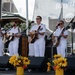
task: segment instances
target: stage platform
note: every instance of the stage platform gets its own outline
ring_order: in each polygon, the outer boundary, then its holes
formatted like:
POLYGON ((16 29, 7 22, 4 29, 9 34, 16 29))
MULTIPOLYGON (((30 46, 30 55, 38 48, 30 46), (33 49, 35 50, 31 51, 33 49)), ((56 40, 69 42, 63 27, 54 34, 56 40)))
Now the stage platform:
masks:
MULTIPOLYGON (((25 75, 54 75, 54 71, 48 72, 50 73, 44 72, 29 72, 25 71, 25 75)), ((0 71, 0 75, 16 75, 16 72, 14 71, 0 71)))
MULTIPOLYGON (((53 71, 47 72, 49 73, 45 72, 40 72, 34 71, 36 72, 31 72, 25 71, 25 74, 23 75, 55 75, 55 72, 53 71)), ((16 75, 16 71, 15 71, 11 70, 13 71, 0 71, 0 75, 16 75)), ((75 75, 75 71, 67 71, 63 74, 66 75, 75 75)))
MULTIPOLYGON (((30 66, 28 66, 28 67, 25 71, 25 75, 55 75, 55 73, 53 69, 51 67, 51 71, 47 73, 46 71, 44 72, 39 70, 41 69, 42 70, 43 70, 41 66, 44 66, 45 66, 46 62, 47 61, 51 61, 51 59, 43 58, 45 57, 41 58, 37 57, 38 58, 34 57, 28 57, 31 61, 30 66), (45 64, 44 63, 45 60, 45 64), (35 62, 34 63, 34 61, 35 61, 35 62), (40 66, 40 69, 39 68, 40 66), (29 71, 30 70, 32 71, 29 71)), ((10 57, 9 56, 5 57, 7 56, 4 56, 0 57, 0 67, 1 65, 0 70, 0 75, 16 75, 16 69, 8 63, 8 61, 10 57), (3 67, 2 68, 2 66, 3 66, 3 67), (9 66, 10 66, 10 67, 9 68, 9 66), (5 67, 6 67, 6 68, 5 69, 5 67), (8 67, 8 68, 7 69, 7 67, 8 67)), ((64 75, 75 75, 75 56, 74 55, 72 56, 66 57, 67 59, 68 65, 65 72, 64 71, 64 75)), ((46 67, 44 67, 44 68, 45 68, 46 67)))

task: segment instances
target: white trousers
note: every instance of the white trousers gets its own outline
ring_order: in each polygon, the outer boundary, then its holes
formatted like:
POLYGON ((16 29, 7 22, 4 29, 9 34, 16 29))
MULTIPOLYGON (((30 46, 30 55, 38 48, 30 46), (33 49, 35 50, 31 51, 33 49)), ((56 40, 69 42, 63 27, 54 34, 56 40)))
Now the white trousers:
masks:
POLYGON ((34 44, 34 53, 35 57, 44 57, 45 51, 45 42, 44 38, 39 38, 41 39, 36 40, 34 44))
POLYGON ((64 58, 66 54, 66 51, 65 51, 67 47, 67 42, 62 42, 62 44, 61 42, 57 48, 57 54, 61 54, 64 58))
POLYGON ((2 40, 2 38, 0 38, 0 56, 3 56, 3 52, 4 44, 2 40))
POLYGON ((16 39, 10 42, 8 47, 9 53, 10 56, 14 55, 18 55, 18 47, 19 41, 20 40, 16 39))
POLYGON ((33 43, 29 43, 29 54, 27 55, 31 56, 34 56, 34 44, 33 43))

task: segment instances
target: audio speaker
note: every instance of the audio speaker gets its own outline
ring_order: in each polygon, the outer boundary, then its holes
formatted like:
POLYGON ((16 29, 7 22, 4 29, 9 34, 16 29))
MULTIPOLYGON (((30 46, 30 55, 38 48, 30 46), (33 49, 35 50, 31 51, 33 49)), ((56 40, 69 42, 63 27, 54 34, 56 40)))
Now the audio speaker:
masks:
POLYGON ((47 70, 47 62, 49 62, 48 58, 44 57, 29 57, 30 63, 31 64, 27 67, 30 69, 39 69, 44 71, 47 70))
POLYGON ((73 56, 71 56, 67 57, 67 61, 68 63, 67 69, 74 70, 75 70, 75 55, 73 56))
POLYGON ((8 68, 12 70, 14 69, 14 66, 9 63, 9 61, 10 57, 8 56, 0 56, 0 70, 6 70, 4 69, 8 68))
POLYGON ((11 57, 7 56, 0 56, 0 66, 7 66, 8 62, 9 62, 9 58, 11 57))

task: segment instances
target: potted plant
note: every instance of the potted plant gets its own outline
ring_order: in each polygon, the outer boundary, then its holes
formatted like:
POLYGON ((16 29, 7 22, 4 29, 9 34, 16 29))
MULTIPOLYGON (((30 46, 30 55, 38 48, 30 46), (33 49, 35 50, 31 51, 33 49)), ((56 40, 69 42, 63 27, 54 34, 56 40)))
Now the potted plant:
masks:
POLYGON ((64 75, 64 69, 66 68, 67 64, 67 59, 63 57, 60 55, 54 55, 54 58, 52 62, 53 62, 53 67, 55 71, 55 75, 64 75))
POLYGON ((24 68, 28 67, 26 66, 30 64, 30 60, 26 57, 18 56, 14 55, 10 57, 9 62, 10 64, 14 65, 14 68, 15 66, 17 70, 16 75, 24 75, 24 68))

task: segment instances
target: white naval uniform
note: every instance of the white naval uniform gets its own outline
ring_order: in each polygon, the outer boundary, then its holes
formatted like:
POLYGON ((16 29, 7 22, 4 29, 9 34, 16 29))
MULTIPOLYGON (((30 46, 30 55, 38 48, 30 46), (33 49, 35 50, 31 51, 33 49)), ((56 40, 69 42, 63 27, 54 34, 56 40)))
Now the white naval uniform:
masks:
POLYGON ((29 54, 27 55, 31 56, 34 56, 34 44, 33 43, 29 43, 29 54))
MULTIPOLYGON (((19 38, 17 37, 15 37, 13 41, 10 42, 8 47, 9 53, 10 56, 14 55, 18 55, 18 50, 19 38)), ((19 28, 17 26, 14 30, 14 27, 8 32, 16 34, 17 33, 19 33, 19 28)))
MULTIPOLYGON (((4 44, 2 39, 3 39, 1 32, 0 34, 0 56, 4 56, 3 55, 4 44)), ((5 33, 4 29, 2 32, 3 33, 5 33)), ((2 27, 1 29, 3 29, 2 27)))
MULTIPOLYGON (((28 56, 32 56, 30 57, 34 56, 34 43, 29 43, 29 51, 28 56)), ((30 40, 30 37, 27 38, 30 40)))
MULTIPOLYGON (((61 36, 60 43, 57 48, 57 54, 61 54, 64 58, 65 56, 65 51, 67 47, 67 38, 62 37, 61 36)), ((60 27, 58 27, 58 29, 54 32, 54 36, 60 36, 61 33, 63 29, 64 28, 60 29, 60 27)), ((68 31, 66 29, 64 32, 64 35, 68 35, 68 31)))
MULTIPOLYGON (((34 56, 34 43, 29 43, 29 51, 28 56, 34 56)), ((31 33, 34 29, 34 28, 33 26, 30 31, 31 33)), ((30 37, 29 38, 30 40, 30 37)))
MULTIPOLYGON (((37 57, 44 57, 45 49, 45 38, 44 40, 45 34, 43 35, 38 34, 39 39, 37 39, 34 43, 34 56, 37 57)), ((31 30, 32 31, 37 30, 40 25, 41 27, 39 31, 40 33, 45 32, 46 32, 46 28, 45 25, 41 24, 39 25, 34 25, 31 30)))
POLYGON ((4 44, 2 40, 2 36, 0 36, 0 56, 3 56, 3 54, 2 51, 3 53, 4 44))

